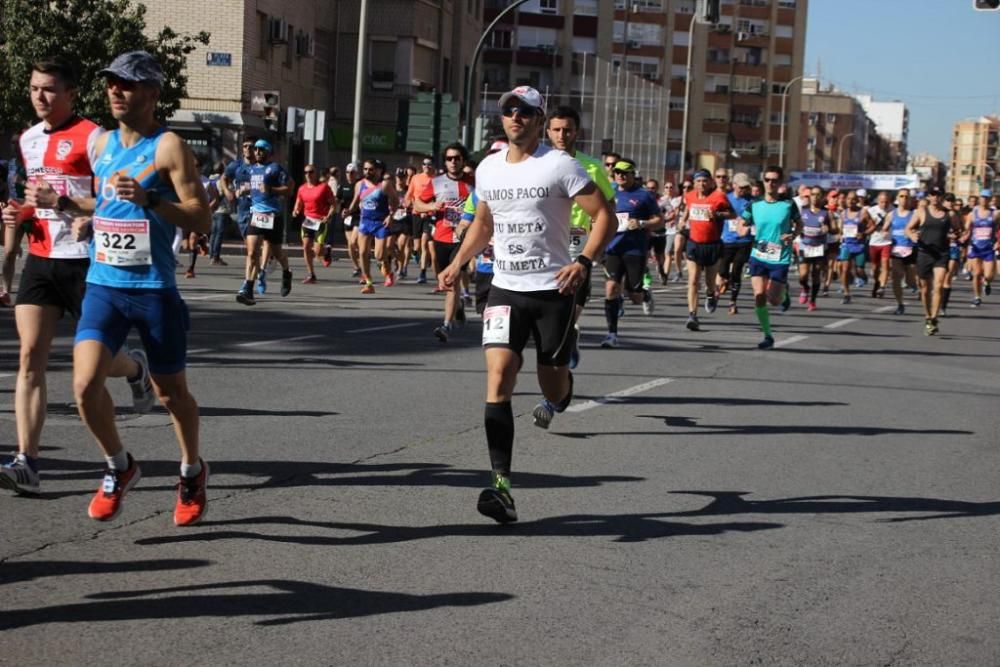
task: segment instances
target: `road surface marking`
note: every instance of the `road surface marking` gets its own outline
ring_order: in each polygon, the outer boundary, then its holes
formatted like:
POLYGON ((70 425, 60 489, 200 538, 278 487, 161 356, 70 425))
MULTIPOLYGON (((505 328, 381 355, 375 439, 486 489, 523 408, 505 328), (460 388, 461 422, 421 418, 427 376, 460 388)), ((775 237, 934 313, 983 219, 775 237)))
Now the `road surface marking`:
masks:
POLYGON ((840 320, 824 325, 823 328, 828 329, 834 329, 842 327, 852 323, 860 321, 858 318, 849 318, 840 320))
POLYGON ((424 323, 421 322, 410 322, 408 323, 396 324, 350 330, 344 332, 349 334, 362 333, 386 330, 403 328, 416 326, 424 323))
POLYGON ((600 398, 572 405, 567 408, 565 412, 581 412, 609 403, 614 403, 617 399, 626 397, 641 393, 653 388, 673 382, 673 378, 660 378, 619 391, 608 394, 600 398))
POLYGON ((775 343, 774 348, 782 347, 790 345, 807 339, 809 337, 806 335, 796 335, 785 339, 783 339, 775 343))
POLYGON ((323 333, 322 334, 309 335, 290 338, 271 340, 256 341, 245 343, 241 343, 236 346, 241 347, 253 347, 299 341, 324 337, 323 333))

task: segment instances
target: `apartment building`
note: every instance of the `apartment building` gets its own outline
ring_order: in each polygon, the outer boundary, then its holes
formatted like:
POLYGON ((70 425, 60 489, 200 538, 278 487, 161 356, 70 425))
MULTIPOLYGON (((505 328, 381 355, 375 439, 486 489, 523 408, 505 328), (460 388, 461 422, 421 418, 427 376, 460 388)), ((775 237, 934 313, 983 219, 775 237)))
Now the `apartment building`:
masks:
POLYGON ((856 97, 869 117, 875 125, 876 130, 883 140, 888 156, 887 170, 903 172, 908 162, 908 152, 909 112, 907 106, 902 101, 879 101, 868 95, 857 95, 856 97))
MULTIPOLYGON (((169 123, 209 159, 234 155, 240 136, 265 136, 276 142, 280 156, 298 171, 305 156, 301 117, 289 124, 287 111, 290 107, 325 110, 325 136, 315 147, 315 161, 324 164, 344 164, 350 156, 361 0, 219 0, 211 4, 194 0, 146 0, 148 29, 152 34, 167 25, 178 32, 210 31, 211 43, 188 56, 188 96, 169 123)), ((362 153, 397 163, 409 159, 400 149, 400 125, 405 122, 402 103, 424 89, 448 92, 462 100, 466 69, 482 27, 482 0, 369 0, 367 48, 365 52, 362 153)))
POLYGON ((916 174, 920 182, 921 188, 925 190, 935 187, 944 188, 946 184, 945 182, 946 166, 937 156, 927 153, 921 153, 910 157, 907 167, 907 173, 911 173, 916 174))
POLYGON ((1000 116, 990 115, 961 121, 954 125, 950 160, 947 179, 947 190, 964 199, 972 195, 978 195, 982 188, 992 188, 995 192, 1000 183, 996 173, 1000 166, 1000 116))
POLYGON ((878 132, 876 123, 868 116, 863 105, 856 97, 837 90, 831 84, 824 87, 818 79, 807 78, 803 82, 801 113, 799 117, 800 139, 795 149, 797 164, 807 171, 850 172, 904 171, 906 163, 900 164, 898 149, 878 132))
MULTIPOLYGON (((579 54, 591 54, 669 90, 669 107, 664 117, 663 164, 667 177, 676 178, 680 160, 688 46, 693 44, 686 166, 713 168, 721 166, 758 175, 766 164, 778 161, 782 94, 802 75, 808 0, 723 0, 719 25, 692 24, 697 5, 697 0, 531 0, 514 13, 491 40, 482 81, 489 89, 504 89, 524 82, 575 96, 588 72, 581 72, 579 54)), ((507 0, 487 0, 486 22, 511 3, 507 0)), ((785 145, 797 145, 799 129, 797 122, 785 125, 785 145)), ((799 117, 798 94, 786 98, 788 118, 799 117)), ((624 138, 611 136, 603 143, 613 145, 624 138)))

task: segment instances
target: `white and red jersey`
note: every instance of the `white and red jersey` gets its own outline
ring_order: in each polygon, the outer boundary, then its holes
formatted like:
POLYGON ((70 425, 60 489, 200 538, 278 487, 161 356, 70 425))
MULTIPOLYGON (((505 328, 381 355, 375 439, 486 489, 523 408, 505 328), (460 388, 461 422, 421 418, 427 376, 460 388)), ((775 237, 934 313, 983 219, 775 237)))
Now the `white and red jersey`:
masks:
MULTIPOLYGON (((91 159, 94 143, 103 130, 93 122, 79 117, 74 117, 57 129, 48 132, 44 123, 38 123, 23 133, 20 138, 20 148, 29 183, 44 179, 59 196, 87 198, 93 196, 93 173, 91 169, 91 159)), ((28 233, 30 254, 42 257, 61 259, 79 259, 88 257, 88 242, 75 242, 71 230, 73 215, 54 209, 36 209, 31 229, 28 233)))

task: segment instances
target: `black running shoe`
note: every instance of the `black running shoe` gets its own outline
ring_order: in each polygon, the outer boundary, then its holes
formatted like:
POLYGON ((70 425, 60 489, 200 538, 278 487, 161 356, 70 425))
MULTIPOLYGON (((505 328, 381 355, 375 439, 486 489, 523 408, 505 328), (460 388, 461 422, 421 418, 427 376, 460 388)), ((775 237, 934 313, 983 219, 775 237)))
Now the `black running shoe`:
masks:
POLYGON ((506 490, 491 487, 483 490, 480 494, 477 504, 477 510, 483 515, 493 519, 501 524, 505 524, 518 521, 514 502, 510 493, 506 490))
POLYGON ((758 344, 758 349, 764 350, 773 348, 775 343, 773 336, 765 336, 763 340, 758 344))
POLYGON ((282 297, 286 297, 290 292, 292 288, 292 273, 289 269, 282 272, 282 284, 281 288, 280 293, 282 297))
POLYGON ((237 293, 236 297, 236 301, 244 305, 251 306, 256 304, 252 291, 242 289, 237 293))

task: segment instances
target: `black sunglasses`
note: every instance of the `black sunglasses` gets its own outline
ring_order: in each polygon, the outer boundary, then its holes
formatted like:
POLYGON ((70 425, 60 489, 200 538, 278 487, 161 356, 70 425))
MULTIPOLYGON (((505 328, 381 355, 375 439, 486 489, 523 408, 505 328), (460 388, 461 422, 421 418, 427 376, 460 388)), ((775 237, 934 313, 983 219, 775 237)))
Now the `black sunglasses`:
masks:
POLYGON ((782 180, 779 178, 768 178, 766 177, 762 180, 765 182, 779 182, 782 180))
POLYGON ((447 162, 458 161, 462 159, 462 155, 446 155, 443 159, 447 162))
POLYGON ((502 109, 502 115, 509 118, 517 114, 523 117, 532 117, 537 115, 537 110, 533 107, 519 106, 514 105, 510 106, 507 106, 502 109))

